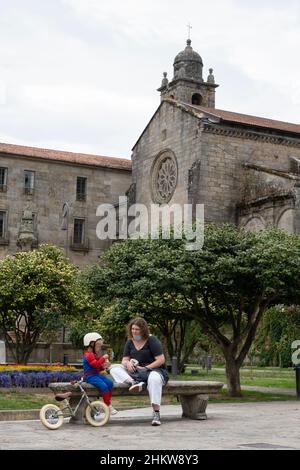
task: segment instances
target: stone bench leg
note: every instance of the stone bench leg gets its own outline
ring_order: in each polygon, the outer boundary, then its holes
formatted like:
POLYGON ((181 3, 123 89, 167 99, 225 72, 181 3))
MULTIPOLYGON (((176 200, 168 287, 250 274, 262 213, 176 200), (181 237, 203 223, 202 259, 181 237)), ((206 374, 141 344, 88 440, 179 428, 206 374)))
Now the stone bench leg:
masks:
POLYGON ((179 395, 180 400, 182 408, 182 417, 186 417, 191 419, 200 420, 207 420, 206 409, 209 397, 208 395, 202 395, 198 394, 196 395, 179 395))
MULTIPOLYGON (((69 423, 72 424, 87 424, 87 422, 85 418, 85 414, 86 404, 87 406, 86 400, 83 400, 83 401, 80 405, 74 417, 71 417, 69 423)), ((80 397, 73 398, 71 397, 70 403, 72 407, 72 409, 76 409, 75 408, 78 403, 80 399, 80 397)))

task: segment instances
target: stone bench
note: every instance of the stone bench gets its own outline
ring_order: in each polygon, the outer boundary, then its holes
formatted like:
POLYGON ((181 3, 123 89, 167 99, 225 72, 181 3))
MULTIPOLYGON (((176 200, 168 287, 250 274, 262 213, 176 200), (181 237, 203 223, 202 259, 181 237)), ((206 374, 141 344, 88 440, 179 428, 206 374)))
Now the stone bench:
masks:
MULTIPOLYGON (((182 381, 170 380, 163 388, 163 395, 173 395, 178 397, 182 407, 182 417, 198 420, 203 420, 207 419, 206 410, 207 404, 210 396, 220 392, 224 384, 219 382, 201 381, 182 381)), ((74 407, 79 401, 81 394, 80 390, 69 383, 50 383, 49 387, 54 394, 71 391, 72 395, 70 399, 71 406, 74 407)), ((120 384, 114 383, 113 396, 135 396, 148 395, 147 390, 141 392, 137 395, 129 392, 129 385, 125 384, 120 384)), ((93 385, 84 382, 81 386, 86 390, 89 397, 93 400, 99 398, 99 392, 93 385)), ((84 405, 79 408, 75 418, 71 418, 70 422, 83 424, 85 422, 84 413, 84 405)))

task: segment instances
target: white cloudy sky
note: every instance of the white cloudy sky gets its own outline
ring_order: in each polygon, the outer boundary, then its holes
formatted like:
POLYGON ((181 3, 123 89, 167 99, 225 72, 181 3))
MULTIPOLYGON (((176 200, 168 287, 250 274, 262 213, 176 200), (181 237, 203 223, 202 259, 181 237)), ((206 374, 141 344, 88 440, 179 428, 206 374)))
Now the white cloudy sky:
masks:
POLYGON ((132 147, 159 104, 159 94, 155 89, 160 85, 163 70, 172 78, 174 56, 185 47, 188 21, 192 23, 192 45, 203 58, 205 79, 212 66, 217 83, 216 107, 228 110, 300 123, 300 0, 188 0, 40 0, 0 0, 0 142, 11 143, 123 157, 130 157, 132 147))

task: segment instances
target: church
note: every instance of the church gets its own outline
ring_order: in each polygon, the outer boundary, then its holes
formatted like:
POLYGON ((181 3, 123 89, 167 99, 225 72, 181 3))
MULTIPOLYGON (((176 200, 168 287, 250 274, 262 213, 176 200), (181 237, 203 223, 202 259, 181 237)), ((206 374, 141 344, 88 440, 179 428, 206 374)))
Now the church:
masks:
POLYGON ((230 222, 250 230, 258 230, 272 226, 283 228, 291 233, 300 233, 300 125, 222 110, 215 106, 217 85, 211 68, 205 81, 203 75, 203 60, 187 39, 185 48, 175 56, 173 78, 168 80, 166 71, 158 89, 160 96, 160 104, 147 125, 135 142, 132 151, 132 161, 121 158, 99 156, 21 146, 0 142, 0 258, 18 251, 32 249, 43 243, 53 243, 62 247, 70 259, 79 267, 96 262, 110 245, 110 241, 99 240, 96 235, 97 218, 96 214, 97 206, 102 203, 118 204, 119 196, 128 196, 130 203, 141 203, 148 207, 152 204, 204 204, 205 222, 230 222))
POLYGON ((185 49, 174 58, 174 72, 172 80, 168 81, 166 72, 159 88, 161 103, 148 124, 133 147, 132 160, 132 169, 133 191, 137 202, 145 204, 155 203, 204 204, 205 222, 230 222, 249 230, 258 230, 272 226, 283 228, 292 233, 300 233, 300 125, 222 110, 215 107, 216 82, 211 68, 205 82, 203 75, 203 62, 201 56, 193 50, 190 39, 188 39, 185 49))

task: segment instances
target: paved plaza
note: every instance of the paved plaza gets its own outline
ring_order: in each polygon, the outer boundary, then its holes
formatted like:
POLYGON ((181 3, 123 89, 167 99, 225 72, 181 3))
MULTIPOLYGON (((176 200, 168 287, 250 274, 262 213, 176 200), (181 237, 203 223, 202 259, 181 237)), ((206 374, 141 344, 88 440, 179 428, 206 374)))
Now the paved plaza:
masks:
POLYGON ((300 449, 300 401, 290 402, 222 404, 208 404, 208 419, 204 421, 195 421, 187 419, 181 419, 181 406, 162 406, 162 416, 163 424, 159 427, 150 426, 151 409, 147 408, 121 411, 117 415, 112 417, 108 425, 98 428, 94 428, 89 425, 71 425, 66 421, 60 429, 52 431, 48 430, 37 420, 28 421, 0 421, 0 450, 87 450, 91 449, 98 450, 165 449, 184 450, 221 449, 300 449))

